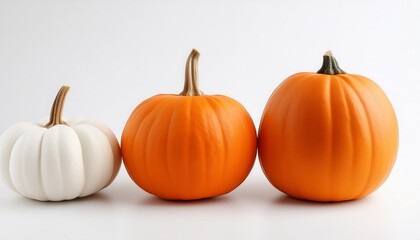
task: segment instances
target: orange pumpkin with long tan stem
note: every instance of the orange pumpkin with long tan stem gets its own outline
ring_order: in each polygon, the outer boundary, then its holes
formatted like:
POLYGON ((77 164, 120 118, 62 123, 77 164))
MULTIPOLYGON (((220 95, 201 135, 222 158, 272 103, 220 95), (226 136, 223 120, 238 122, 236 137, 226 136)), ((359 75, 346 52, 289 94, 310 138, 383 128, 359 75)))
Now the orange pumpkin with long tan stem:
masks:
POLYGON ((196 50, 193 50, 187 60, 184 90, 179 95, 173 94, 163 94, 152 97, 140 103, 132 113, 124 129, 121 144, 124 164, 131 178, 144 190, 161 198, 177 200, 191 200, 218 196, 229 192, 236 188, 248 175, 254 163, 256 154, 256 132, 252 119, 242 105, 231 98, 221 95, 205 95, 198 89, 198 70, 197 66, 199 54, 196 50))
POLYGON ((265 174, 271 183, 281 191, 295 198, 318 201, 340 201, 361 198, 376 190, 387 178, 392 168, 397 155, 398 143, 398 128, 397 119, 392 106, 385 94, 377 84, 365 77, 358 75, 348 74, 341 70, 331 52, 327 52, 324 56, 323 67, 316 73, 300 73, 290 76, 274 91, 267 104, 261 120, 259 132, 259 154, 260 162, 265 174))

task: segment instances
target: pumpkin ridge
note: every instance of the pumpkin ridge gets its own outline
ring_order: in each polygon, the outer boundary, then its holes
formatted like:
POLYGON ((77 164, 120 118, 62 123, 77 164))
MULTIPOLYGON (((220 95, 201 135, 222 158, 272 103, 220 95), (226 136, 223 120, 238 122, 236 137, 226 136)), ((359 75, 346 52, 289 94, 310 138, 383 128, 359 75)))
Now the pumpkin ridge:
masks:
MULTIPOLYGON (((291 79, 287 78, 289 79, 288 82, 290 81, 289 85, 287 86, 289 89, 293 87, 294 89, 297 85, 299 89, 300 87, 301 86, 299 85, 304 84, 305 81, 309 81, 312 79, 317 77, 318 76, 310 72, 308 75, 301 77, 296 75, 300 74, 299 75, 302 73, 299 73, 292 76, 291 75, 291 79)), ((285 99, 290 98, 291 95, 293 95, 295 94, 291 91, 287 91, 287 93, 282 95, 282 99, 285 99)), ((275 103, 272 108, 277 109, 274 107, 278 107, 278 104, 282 104, 282 101, 279 101, 275 103)), ((280 89, 280 87, 277 88, 280 89)), ((270 100, 271 99, 267 100, 270 101, 270 100)), ((284 83, 280 84, 281 85, 284 83)), ((289 103, 288 106, 289 108, 289 103)))
MULTIPOLYGON (((140 123, 136 129, 135 128, 134 134, 126 135, 126 131, 125 131, 128 125, 124 128, 122 142, 123 142, 127 141, 132 143, 136 141, 138 134, 142 128, 143 124, 145 124, 146 120, 154 113, 155 106, 152 105, 152 103, 155 105, 160 99, 159 97, 161 96, 165 96, 165 100, 169 100, 169 95, 167 99, 165 95, 161 95, 159 96, 151 97, 141 104, 138 105, 130 116, 128 120, 128 122, 140 122, 140 123), (145 113, 143 117, 142 115, 146 108, 147 109, 146 114, 145 113), (145 107, 149 105, 153 106, 149 109, 145 107), (141 116, 141 121, 137 119, 141 116)), ((126 150, 131 153, 133 149, 135 146, 134 144, 130 144, 130 149, 126 150)), ((120 145, 124 146, 127 144, 122 144, 120 145)))
MULTIPOLYGON (((126 139, 125 141, 133 142, 137 141, 137 138, 139 133, 143 126, 147 121, 146 120, 153 114, 156 107, 152 107, 145 113, 147 114, 143 114, 145 106, 143 106, 140 104, 133 112, 128 121, 140 122, 140 123, 136 129, 135 128, 134 134, 130 134, 122 139, 126 139), (141 121, 138 120, 139 117, 141 117, 141 121)), ((132 144, 130 146, 129 152, 133 152, 132 151, 135 146, 136 145, 132 144)), ((155 102, 159 100, 158 99, 154 99, 153 103, 156 104, 155 102)), ((123 144, 121 145, 126 145, 124 144, 123 144)), ((124 132, 123 135, 124 137, 124 132)))
POLYGON ((348 127, 349 125, 349 129, 347 129, 347 131, 349 135, 350 142, 347 143, 350 149, 352 149, 348 151, 352 154, 350 156, 351 162, 350 160, 351 166, 349 172, 353 172, 354 168, 354 163, 353 159, 355 154, 354 153, 355 145, 354 141, 354 137, 351 131, 354 125, 353 115, 355 114, 350 110, 350 106, 348 96, 349 98, 348 93, 346 87, 343 85, 346 85, 345 81, 341 78, 342 75, 338 76, 336 76, 339 84, 343 99, 342 99, 344 107, 346 110, 346 114, 349 122, 348 127))
MULTIPOLYGON (((189 125, 185 126, 184 127, 189 130, 186 132, 190 132, 191 130, 192 122, 191 124, 192 103, 193 99, 194 98, 191 97, 187 98, 186 105, 184 106, 186 110, 185 112, 186 114, 186 118, 189 120, 184 123, 189 125)), ((186 158, 184 163, 185 169, 188 174, 186 174, 186 178, 189 183, 194 178, 192 178, 190 169, 191 155, 192 154, 187 154, 187 158, 186 158)), ((186 148, 188 148, 188 150, 191 146, 190 141, 191 143, 191 139, 190 134, 187 134, 183 137, 185 138, 186 148)), ((189 191, 190 189, 186 190, 189 191)))
MULTIPOLYGON (((386 173, 383 176, 378 182, 372 189, 375 190, 381 186, 384 181, 388 178, 389 174, 390 174, 394 164, 394 161, 387 161, 386 173)), ((383 92, 383 90, 373 81, 363 76, 357 75, 355 75, 359 77, 357 78, 356 79, 360 82, 362 77, 364 79, 368 81, 369 81, 370 84, 372 84, 372 86, 378 87, 381 92, 383 92)), ((370 88, 366 88, 367 92, 369 92, 370 96, 374 96, 374 94, 372 92, 372 88, 368 87, 370 88)), ((379 104, 376 101, 375 100, 375 105, 379 104)), ((392 105, 387 98, 388 103, 392 105)))
POLYGON ((39 154, 38 158, 39 158, 38 170, 40 182, 40 189, 42 190, 42 194, 44 197, 44 199, 48 199, 44 185, 43 180, 44 182, 42 175, 43 177, 42 172, 42 156, 43 144, 44 134, 42 134, 40 147, 39 154))
POLYGON ((141 115, 145 110, 145 109, 149 110, 146 112, 150 112, 150 109, 154 109, 155 108, 154 105, 160 100, 161 100, 167 96, 169 99, 169 96, 164 94, 160 95, 157 95, 149 98, 145 100, 141 103, 136 106, 132 112, 127 120, 128 121, 135 119, 137 119, 139 115, 141 115))
MULTIPOLYGON (((142 114, 145 108, 146 109, 148 110, 146 116, 151 112, 150 110, 156 108, 153 106, 162 98, 155 96, 145 100, 143 103, 137 105, 128 119, 128 123, 131 120, 137 120, 138 116, 142 114), (149 105, 151 105, 150 109, 149 108, 148 109, 149 105)), ((162 97, 165 96, 167 95, 162 95, 162 97)), ((136 122, 138 121, 134 121, 136 122)))
MULTIPOLYGON (((282 120, 280 125, 279 123, 279 129, 281 129, 281 135, 279 139, 281 139, 278 141, 284 141, 285 138, 286 140, 286 131, 288 123, 287 119, 289 115, 291 107, 290 108, 290 104, 286 104, 286 106, 283 112, 286 120, 282 120)), ((286 180, 284 179, 291 179, 290 176, 290 171, 282 171, 282 182, 286 180)), ((282 104, 282 102, 288 95, 287 93, 284 95, 280 96, 279 100, 275 102, 273 103, 275 103, 273 107, 274 107, 278 104, 282 104)), ((284 165, 289 165, 288 162, 281 159, 275 159, 275 160, 280 162, 279 166, 284 165)), ((279 169, 288 169, 283 167, 279 169)), ((291 90, 289 94, 293 94, 291 90)), ((289 181, 291 180, 287 180, 285 181, 289 181)))
MULTIPOLYGON (((20 186, 16 187, 19 193, 25 196, 28 196, 26 189, 26 185, 24 184, 18 184, 22 186, 20 186)), ((19 138, 20 140, 19 142, 18 140, 14 146, 18 146, 22 143, 20 142, 24 142, 27 137, 28 131, 19 138)), ((22 176, 18 176, 21 178, 17 181, 16 180, 15 182, 16 178, 13 179, 14 184, 17 185, 17 182, 25 182, 22 180, 22 176)), ((15 155, 14 152, 19 152, 13 148, 11 156, 15 155), (16 151, 13 151, 14 150, 16 151)), ((13 162, 14 164, 12 165, 15 165, 17 160, 16 159, 12 159, 14 160, 13 162)), ((22 172, 21 167, 20 167, 19 171, 20 173, 22 172)), ((12 169, 15 166, 11 166, 12 169)), ((23 175, 24 177, 24 174, 20 174, 23 175)))
POLYGON ((130 177, 137 180, 137 176, 133 175, 131 175, 132 173, 128 170, 127 166, 131 164, 135 161, 131 156, 132 155, 133 149, 135 146, 132 142, 136 142, 137 137, 140 130, 145 123, 147 118, 154 111, 149 111, 146 115, 146 117, 142 120, 138 126, 134 131, 134 134, 126 135, 126 129, 128 129, 129 123, 132 121, 137 122, 138 120, 137 119, 139 115, 141 115, 142 111, 140 108, 140 103, 135 109, 131 115, 128 120, 128 122, 124 129, 122 136, 122 141, 121 141, 123 157, 124 163, 126 166, 127 171, 130 177), (127 144, 124 143, 126 142, 130 142, 130 144, 127 149, 127 144), (130 160, 129 161, 127 156, 129 156, 130 160))
MULTIPOLYGON (((286 130, 290 127, 290 123, 293 121, 288 120, 292 108, 290 103, 288 99, 293 98, 295 88, 300 88, 301 84, 304 84, 304 82, 317 77, 317 75, 312 73, 308 73, 308 75, 306 75, 301 78, 292 78, 292 82, 287 86, 289 90, 285 93, 281 95, 280 99, 275 99, 278 100, 274 102, 273 106, 274 110, 278 108, 278 104, 282 104, 282 100, 283 101, 287 101, 288 103, 283 111, 284 119, 280 120, 282 127, 278 129, 281 129, 281 141, 285 141, 285 139, 289 140, 286 135, 288 135, 286 130)), ((294 178, 288 177, 291 171, 282 171, 282 182, 286 181, 290 183, 290 182, 294 182, 294 178)), ((278 159, 282 166, 291 166, 289 159, 285 160, 280 153, 281 159, 278 159)), ((295 193, 299 193, 301 190, 296 187, 295 193)), ((291 169, 291 167, 284 167, 281 169, 291 169)), ((289 185, 287 183, 280 185, 289 185)), ((298 77, 297 74, 293 76, 298 77)), ((281 190, 282 191, 285 189, 281 190)))
POLYGON ((172 98, 167 98, 164 102, 160 103, 156 106, 150 111, 151 115, 154 115, 154 120, 150 126, 148 130, 147 135, 144 142, 145 146, 143 149, 144 149, 144 161, 142 161, 144 166, 144 172, 148 175, 147 179, 149 179, 150 186, 154 189, 156 189, 154 181, 155 181, 155 177, 153 178, 151 177, 150 172, 155 172, 153 171, 148 171, 150 170, 150 166, 149 162, 150 160, 147 155, 148 153, 148 147, 150 143, 148 140, 151 132, 153 132, 155 127, 159 125, 155 124, 159 121, 157 121, 159 115, 164 111, 161 109, 165 109, 162 107, 167 104, 171 99, 172 98), (159 107, 159 109, 156 108, 159 107))
POLYGON ((332 88, 332 82, 333 80, 330 74, 326 77, 324 76, 322 77, 326 79, 324 81, 328 82, 328 91, 325 96, 328 96, 329 110, 329 116, 328 116, 330 124, 330 142, 329 147, 330 145, 329 166, 329 177, 328 179, 326 192, 329 199, 331 199, 333 190, 332 191, 333 186, 334 174, 334 166, 335 150, 334 152, 335 147, 334 134, 335 133, 334 128, 335 127, 334 120, 334 113, 333 115, 334 107, 334 103, 332 102, 334 94, 332 93, 336 90, 332 88))
POLYGON ((201 193, 204 189, 204 193, 208 188, 209 183, 208 178, 212 183, 211 175, 208 174, 208 160, 210 159, 208 154, 207 147, 212 145, 212 142, 208 141, 207 137, 213 133, 210 132, 208 117, 209 115, 207 97, 203 97, 196 101, 191 101, 196 104, 194 106, 202 109, 206 109, 206 111, 200 111, 200 117, 196 118, 194 122, 196 123, 200 123, 205 131, 201 130, 199 131, 202 133, 198 140, 199 144, 198 143, 199 151, 199 156, 197 156, 197 160, 200 159, 202 160, 199 163, 199 170, 202 175, 195 181, 199 187, 198 188, 199 190, 194 191, 201 193))
POLYGON ((109 186, 115 179, 118 174, 119 171, 121 166, 121 152, 120 145, 117 138, 116 137, 108 127, 101 122, 100 124, 90 121, 84 120, 73 126, 75 126, 79 124, 86 124, 92 127, 102 133, 102 134, 105 138, 112 152, 113 160, 113 169, 112 174, 111 174, 107 183, 101 190, 109 186), (117 143, 117 147, 115 150, 114 148, 113 143, 117 143), (102 130, 107 130, 105 131, 102 130))
MULTIPOLYGON (((223 143, 223 161, 220 161, 221 164, 222 162, 222 171, 220 171, 222 174, 218 180, 216 181, 218 182, 221 180, 219 179, 224 179, 225 174, 227 165, 228 164, 227 159, 228 151, 228 142, 225 135, 223 131, 222 125, 220 120, 218 117, 214 118, 216 119, 218 127, 223 143)), ((207 99, 207 103, 209 104, 210 108, 215 115, 215 116, 218 116, 217 111, 216 112, 217 106, 215 106, 221 104, 219 103, 217 97, 211 96, 210 95, 207 99)))
MULTIPOLYGON (((29 196, 26 185, 26 181, 24 179, 23 181, 23 176, 27 175, 26 174, 25 171, 22 166, 19 166, 19 171, 21 175, 19 180, 20 180, 22 184, 20 185, 22 186, 18 187, 18 191, 23 195, 29 197, 29 196), (23 171, 23 175, 22 173, 23 171)), ((27 138, 28 132, 22 136, 21 142, 25 142, 25 138, 27 138)), ((20 143, 20 144, 22 143, 18 142, 16 143, 20 143)), ((25 149, 26 151, 26 147, 25 145, 25 149)), ((16 162, 16 161, 17 160, 13 161, 16 162)), ((25 150, 24 152, 26 152, 25 150)), ((20 165, 22 165, 21 163, 20 165)))
MULTIPOLYGON (((128 139, 124 141, 135 142, 142 127, 145 123, 148 118, 152 115, 153 111, 154 110, 150 110, 141 118, 143 118, 138 127, 135 129, 134 134, 132 134, 123 138, 124 139, 128 138, 128 139)), ((137 110, 133 116, 134 117, 130 117, 130 121, 131 120, 137 120, 138 117, 142 115, 142 110, 137 110)), ((132 152, 134 147, 135 147, 134 144, 132 144, 131 143, 130 148, 129 150, 126 151, 132 152)), ((126 144, 121 144, 124 145, 126 144)), ((138 121, 134 121, 136 122, 138 121)))
MULTIPOLYGON (((308 79, 313 77, 313 74, 307 75, 300 79, 298 75, 305 74, 309 73, 297 73, 289 77, 278 86, 270 96, 267 102, 261 118, 258 133, 258 147, 259 161, 263 171, 269 182, 278 189, 283 192, 284 191, 282 182, 286 179, 290 179, 290 177, 284 177, 289 175, 289 171, 285 171, 281 174, 278 175, 281 176, 280 184, 273 184, 274 179, 268 176, 271 176, 271 172, 269 173, 270 168, 264 167, 265 164, 263 159, 271 159, 271 157, 265 157, 265 151, 260 150, 266 147, 261 147, 261 139, 265 138, 266 132, 267 131, 263 131, 264 121, 265 123, 267 117, 267 113, 277 109, 280 104, 283 104, 284 100, 291 95, 293 95, 293 91, 286 91, 284 94, 278 95, 282 85, 283 87, 286 83, 289 89, 299 84, 300 80, 308 79)), ((285 137, 285 131, 287 123, 287 117, 290 110, 290 104, 286 104, 285 110, 282 111, 284 118, 280 122, 278 128, 282 134, 279 137, 280 141, 284 141, 285 137)), ((280 165, 284 165, 287 161, 283 161, 282 159, 279 159, 280 165)), ((268 161, 272 163, 272 160, 268 161)), ((287 169, 285 168, 279 168, 282 169, 287 169)))
MULTIPOLYGON (((4 159, 8 159, 8 170, 9 170, 7 175, 8 177, 8 183, 7 185, 12 188, 12 190, 16 192, 16 193, 20 193, 20 192, 15 186, 12 179, 10 172, 10 166, 11 158, 13 151, 14 148, 19 139, 27 132, 29 131, 27 129, 26 131, 22 131, 20 135, 19 136, 15 138, 15 140, 11 146, 10 154, 4 159)), ((27 124, 33 124, 31 123, 27 122, 29 123, 27 124)), ((33 127, 34 126, 30 127, 33 128, 33 127)))
MULTIPOLYGON (((89 128, 90 128, 92 132, 95 132, 100 135, 104 138, 108 149, 111 149, 112 157, 113 158, 112 165, 113 165, 111 173, 108 175, 107 179, 108 179, 105 185, 101 184, 103 186, 99 191, 107 187, 113 181, 112 176, 114 175, 115 167, 115 161, 114 157, 115 155, 114 150, 112 146, 112 144, 105 133, 106 132, 101 131, 101 129, 94 125, 89 123, 81 123, 81 125, 85 125, 84 124, 89 128)), ((79 140, 79 133, 78 135, 76 131, 75 132, 79 140)), ((84 190, 84 188, 82 191, 83 194, 84 190)), ((75 130, 72 127, 73 131, 75 130)), ((116 177, 115 175, 114 179, 116 177)))
MULTIPOLYGON (((216 110, 214 105, 218 105, 219 104, 216 99, 221 96, 209 96, 206 98, 206 102, 212 114, 214 114, 216 120, 215 121, 213 127, 217 125, 217 135, 219 135, 218 139, 222 140, 221 148, 221 152, 223 152, 223 159, 217 159, 219 160, 217 165, 218 169, 223 169, 217 172, 222 173, 216 178, 216 182, 219 182, 221 178, 222 179, 224 178, 225 168, 226 170, 227 158, 227 141, 225 135, 224 135, 222 126, 216 110)), ((207 119, 208 119, 211 114, 207 114, 207 119)), ((210 176, 212 174, 206 173, 210 176)), ((209 120, 206 121, 210 122, 209 120)))
MULTIPOLYGON (((61 158, 59 157, 57 157, 56 160, 58 162, 59 168, 58 166, 59 172, 59 180, 61 188, 60 191, 60 198, 63 199, 64 199, 64 186, 63 175, 63 171, 61 162, 61 158)), ((57 151, 57 156, 60 156, 61 148, 61 144, 58 144, 57 151)), ((57 131, 56 140, 56 142, 60 143, 60 136, 59 131, 57 131)))
MULTIPOLYGON (((266 104, 270 102, 273 98, 278 97, 277 94, 279 89, 281 89, 287 82, 288 86, 286 87, 291 88, 292 86, 299 85, 301 84, 297 84, 303 81, 306 81, 311 78, 315 76, 314 74, 310 73, 306 73, 300 72, 302 73, 297 73, 289 77, 278 86, 273 92, 268 99, 266 103, 266 104), (302 77, 299 76, 302 75, 306 75, 302 77)), ((269 107, 270 108, 264 109, 264 112, 268 111, 272 108, 276 109, 275 106, 282 103, 282 100, 281 102, 279 98, 278 101, 275 102, 275 104, 271 103, 269 107)), ((288 95, 286 94, 287 95, 282 95, 281 98, 282 99, 286 97, 288 95)))
POLYGON ((342 79, 344 79, 344 81, 349 87, 357 96, 364 110, 367 121, 368 126, 370 135, 369 134, 370 144, 370 156, 369 173, 365 183, 363 188, 362 186, 361 192, 355 196, 355 199, 362 197, 368 186, 371 180, 371 177, 375 158, 374 157, 375 152, 374 151, 374 141, 372 127, 372 121, 368 111, 367 108, 366 104, 364 100, 351 82, 353 81, 346 76, 342 75, 342 79))
MULTIPOLYGON (((178 103, 175 98, 175 101, 170 101, 170 103, 172 103, 171 109, 172 108, 170 115, 169 113, 170 118, 167 125, 168 125, 168 131, 166 135, 166 150, 165 148, 166 153, 166 157, 165 161, 166 171, 167 177, 169 182, 172 182, 172 178, 170 172, 169 166, 170 160, 169 148, 170 144, 169 145, 171 132, 174 116, 174 112, 177 110, 176 103, 178 103)), ((163 109, 163 105, 161 108, 163 109)))
MULTIPOLYGON (((239 160, 239 161, 249 162, 250 163, 243 167, 241 173, 244 175, 238 175, 237 182, 232 182, 235 188, 231 189, 227 189, 223 194, 227 193, 231 191, 241 184, 246 178, 249 174, 255 162, 256 153, 257 147, 257 135, 254 123, 251 117, 242 104, 231 98, 227 96, 222 96, 217 97, 213 97, 212 100, 220 106, 229 106, 232 108, 226 108, 220 107, 221 111, 225 113, 224 115, 229 116, 230 112, 228 109, 234 109, 235 116, 239 117, 243 121, 240 125, 244 128, 236 128, 236 131, 244 131, 248 132, 249 129, 252 128, 252 136, 255 140, 253 147, 255 148, 252 150, 253 154, 252 159, 247 159, 249 158, 245 156, 241 156, 245 158, 239 160)), ((225 153, 226 162, 225 167, 227 166, 231 167, 233 163, 229 164, 228 160, 232 155, 232 151, 228 148, 226 146, 229 146, 229 141, 223 131, 223 126, 224 125, 220 125, 222 132, 221 132, 225 142, 225 153), (231 152, 229 157, 229 151, 231 152)), ((230 122, 230 126, 235 127, 237 124, 230 122)), ((232 157, 232 158, 238 161, 239 158, 232 157)), ((226 171, 223 171, 223 177, 226 173, 226 171)), ((220 119, 218 119, 219 123, 221 124, 220 119)), ((213 109, 216 105, 213 105, 213 109)))
MULTIPOLYGON (((25 164, 24 177, 24 185, 26 196, 33 199, 39 200, 40 199, 36 197, 37 194, 35 193, 34 195, 34 191, 30 190, 29 191, 27 190, 32 188, 27 186, 31 184, 32 184, 30 181, 28 185, 28 176, 31 175, 26 172, 29 171, 30 171, 27 164, 28 163, 28 159, 26 158, 22 160, 25 161, 24 166, 25 164)), ((38 144, 37 145, 41 143, 42 146, 42 143, 43 137, 45 133, 47 130, 43 128, 39 129, 34 128, 33 130, 36 131, 40 131, 36 134, 38 134, 41 136, 36 138, 39 138, 38 144)), ((45 194, 46 197, 46 194, 42 186, 41 188, 45 194)), ((42 159, 38 159, 39 161, 42 159)), ((27 142, 25 145, 28 144, 27 142)), ((23 152, 26 152, 26 148, 25 151, 23 152)), ((39 152, 41 150, 40 148, 39 152)), ((40 155, 39 153, 38 155, 40 155)))
MULTIPOLYGON (((266 117, 265 113, 270 111, 272 109, 277 109, 279 104, 283 104, 283 100, 287 95, 287 93, 278 97, 277 91, 281 88, 280 87, 287 83, 289 84, 289 88, 292 86, 297 85, 298 82, 300 82, 299 80, 307 79, 313 77, 313 75, 309 75, 305 76, 301 79, 297 78, 296 80, 293 80, 294 76, 302 73, 298 73, 291 76, 281 83, 274 91, 270 96, 266 103, 266 106, 264 110, 263 109, 263 114, 260 120, 261 123, 262 123, 266 117), (271 100, 275 98, 280 98, 275 100, 277 100, 274 104, 271 100), (267 103, 271 103, 268 106, 267 103)), ((259 125, 258 134, 260 134, 263 123, 259 125)), ((292 94, 290 90, 288 93, 292 94)), ((289 106, 288 104, 287 107, 289 106)), ((281 121, 284 122, 286 121, 281 121)))
MULTIPOLYGON (((76 198, 81 196, 83 193, 86 185, 87 179, 86 181, 87 172, 85 164, 85 160, 84 158, 82 142, 81 141, 79 135, 73 128, 74 127, 70 127, 73 132, 74 132, 77 137, 78 145, 80 148, 82 158, 81 158, 83 170, 83 175, 84 179, 83 180, 83 184, 80 189, 79 193, 77 194, 76 198)), ((87 123, 85 123, 81 122, 75 125, 85 124, 91 126, 93 126, 87 123)))
MULTIPOLYGON (((83 157, 82 161, 86 164, 86 174, 84 177, 83 189, 79 197, 83 197, 99 191, 103 189, 113 175, 115 164, 114 155, 112 151, 112 146, 105 133, 96 127, 90 124, 78 125, 74 130, 81 143, 81 149, 83 157), (94 159, 100 159, 98 158, 92 158, 92 156, 101 156, 100 161, 94 159), (101 166, 103 167, 103 171, 97 171, 101 166)), ((65 181, 66 185, 69 181, 65 181)))

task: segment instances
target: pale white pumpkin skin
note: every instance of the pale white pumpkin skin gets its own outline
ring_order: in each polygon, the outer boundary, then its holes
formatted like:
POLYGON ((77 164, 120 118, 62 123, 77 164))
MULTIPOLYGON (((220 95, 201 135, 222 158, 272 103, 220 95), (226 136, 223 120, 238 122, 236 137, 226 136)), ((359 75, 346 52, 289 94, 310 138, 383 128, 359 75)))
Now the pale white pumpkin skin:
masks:
POLYGON ((43 127, 47 121, 40 123, 19 123, 6 130, 0 137, 0 174, 3 180, 10 188, 26 197, 42 201, 55 201, 68 200, 89 195, 97 192, 109 185, 115 178, 121 165, 121 158, 118 140, 110 129, 102 123, 81 119, 68 120, 66 125, 57 125, 48 129, 43 127))

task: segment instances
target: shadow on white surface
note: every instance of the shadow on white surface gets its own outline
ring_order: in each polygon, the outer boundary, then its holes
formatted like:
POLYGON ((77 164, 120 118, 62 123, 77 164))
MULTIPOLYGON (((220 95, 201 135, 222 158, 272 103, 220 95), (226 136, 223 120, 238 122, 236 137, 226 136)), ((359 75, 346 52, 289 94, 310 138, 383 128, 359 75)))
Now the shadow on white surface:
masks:
POLYGON ((111 200, 111 199, 107 194, 100 192, 84 197, 69 200, 61 201, 40 201, 27 198, 23 196, 17 194, 13 197, 9 199, 9 205, 16 207, 30 207, 28 208, 35 207, 59 207, 72 205, 86 205, 84 204, 104 205, 108 204, 111 200))
POLYGON ((400 223, 406 221, 407 211, 401 211, 401 202, 395 203, 389 191, 379 191, 368 197, 353 201, 330 203, 311 202, 292 198, 282 193, 273 187, 261 176, 251 176, 240 186, 229 194, 214 198, 192 201, 167 201, 146 193, 122 174, 111 186, 96 194, 70 201, 56 202, 42 202, 31 200, 10 192, 2 195, 0 207, 3 216, 7 216, 2 221, 12 227, 5 236, 27 236, 15 230, 24 224, 26 230, 33 232, 40 239, 48 232, 52 236, 61 236, 67 227, 71 226, 81 230, 70 234, 80 236, 96 236, 98 231, 104 232, 109 239, 121 238, 125 239, 135 236, 147 237, 159 236, 168 238, 172 236, 187 236, 191 239, 198 239, 205 234, 209 236, 234 236, 233 239, 266 239, 281 238, 293 236, 297 239, 312 239, 312 235, 324 239, 397 239, 396 232, 406 229, 413 232, 412 227, 400 223), (55 226, 52 230, 49 226, 55 226))
POLYGON ((106 190, 113 202, 118 202, 118 204, 122 204, 134 206, 155 207, 166 207, 173 206, 182 207, 191 206, 223 204, 232 201, 227 195, 211 198, 195 200, 186 201, 178 200, 168 200, 162 199, 146 192, 139 187, 131 181, 124 180, 115 182, 109 189, 106 190))
POLYGON ((267 202, 283 193, 274 189, 266 179, 260 178, 253 176, 248 177, 241 185, 232 191, 224 195, 218 197, 187 201, 178 201, 162 199, 146 192, 136 185, 128 176, 124 171, 118 177, 115 182, 106 189, 102 190, 101 192, 106 193, 111 198, 113 202, 117 202, 120 204, 130 205, 161 206, 183 206, 192 205, 196 206, 201 205, 215 205, 230 204, 236 202, 246 201, 259 202, 267 202))
POLYGON ((227 196, 222 196, 211 198, 202 199, 194 200, 186 200, 188 201, 180 200, 168 200, 159 198, 155 196, 152 195, 150 196, 140 200, 140 203, 146 206, 160 207, 175 206, 179 207, 188 206, 193 206, 221 204, 227 203, 231 201, 231 199, 227 196))
POLYGON ((364 198, 355 200, 344 201, 338 202, 320 202, 305 200, 294 198, 287 195, 283 195, 276 199, 275 198, 274 204, 284 205, 288 206, 303 207, 337 207, 350 206, 364 204, 368 202, 369 201, 369 197, 364 198))

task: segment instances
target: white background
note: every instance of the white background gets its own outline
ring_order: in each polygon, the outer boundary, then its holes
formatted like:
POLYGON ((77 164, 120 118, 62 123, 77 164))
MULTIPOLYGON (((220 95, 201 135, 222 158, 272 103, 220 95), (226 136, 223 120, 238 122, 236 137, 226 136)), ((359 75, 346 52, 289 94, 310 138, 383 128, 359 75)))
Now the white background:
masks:
POLYGON ((107 122, 119 138, 129 114, 140 101, 159 93, 179 93, 182 88, 185 61, 192 47, 200 50, 200 87, 206 94, 227 94, 242 103, 248 109, 257 127, 266 101, 277 85, 289 75, 302 71, 316 71, 320 67, 323 53, 331 49, 345 71, 367 76, 377 82, 384 90, 393 104, 399 120, 400 130, 400 145, 398 158, 392 173, 386 183, 372 195, 362 200, 331 204, 312 203, 291 199, 273 188, 265 178, 257 161, 249 177, 239 188, 227 195, 209 200, 186 202, 170 202, 160 200, 144 192, 131 181, 123 167, 114 183, 98 194, 79 200, 55 203, 44 203, 26 199, 9 190, 4 184, 0 184, 0 239, 160 239, 164 238, 189 239, 420 239, 420 163, 419 159, 420 131, 420 27, 420 1, 371 1, 367 0, 345 1, 338 0, 324 1, 285 0, 279 1, 217 1, 170 0, 150 1, 40 0, 36 1, 0 0, 0 133, 16 122, 37 120, 48 115, 53 99, 60 86, 64 84, 71 86, 64 111, 66 117, 82 116, 107 122))

